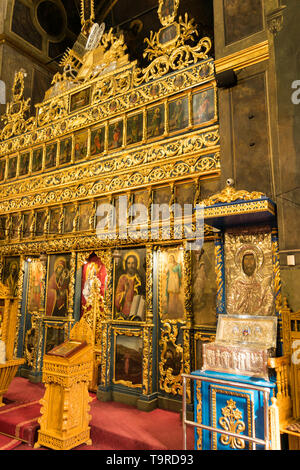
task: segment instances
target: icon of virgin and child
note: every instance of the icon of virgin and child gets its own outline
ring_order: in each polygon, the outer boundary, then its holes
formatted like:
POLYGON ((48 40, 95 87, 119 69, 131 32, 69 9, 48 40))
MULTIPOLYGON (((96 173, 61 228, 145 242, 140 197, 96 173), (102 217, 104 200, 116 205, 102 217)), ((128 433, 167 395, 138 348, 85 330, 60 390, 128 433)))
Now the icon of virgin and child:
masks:
POLYGON ((59 256, 54 260, 52 273, 50 272, 48 284, 47 295, 46 311, 46 315, 51 316, 67 316, 68 303, 70 274, 67 263, 67 259, 63 256, 59 256))

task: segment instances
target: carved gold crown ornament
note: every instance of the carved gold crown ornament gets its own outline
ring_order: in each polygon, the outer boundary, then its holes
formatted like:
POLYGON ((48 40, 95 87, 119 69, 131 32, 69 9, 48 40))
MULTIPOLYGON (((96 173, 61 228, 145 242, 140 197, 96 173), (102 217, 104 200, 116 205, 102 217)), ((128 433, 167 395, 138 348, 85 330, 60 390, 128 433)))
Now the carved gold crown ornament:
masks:
POLYGON ((160 0, 158 12, 161 21, 164 26, 159 31, 155 33, 151 30, 150 37, 145 39, 147 46, 143 55, 148 58, 151 62, 147 67, 140 72, 141 77, 138 81, 141 83, 143 81, 158 78, 172 70, 176 70, 184 68, 197 61, 207 59, 212 44, 210 38, 206 37, 202 38, 196 45, 192 46, 198 33, 193 19, 189 19, 186 13, 184 19, 180 16, 177 23, 175 20, 179 0, 160 0), (173 8, 168 8, 168 4, 172 4, 173 8))
POLYGON ((262 193, 257 191, 249 192, 245 190, 239 190, 235 189, 233 185, 227 185, 221 192, 201 201, 200 204, 206 206, 210 206, 221 203, 229 203, 239 201, 247 201, 264 198, 266 195, 262 193))
POLYGON ((14 135, 18 135, 26 131, 33 129, 34 125, 34 118, 28 118, 28 112, 30 108, 30 98, 26 99, 24 97, 24 79, 27 75, 25 69, 21 69, 15 73, 12 91, 12 101, 7 103, 6 109, 6 113, 2 116, 0 118, 3 124, 3 128, 0 134, 0 140, 8 139, 14 135))
MULTIPOLYGON (((37 116, 26 120, 26 112, 29 108, 29 100, 24 100, 20 94, 16 93, 12 102, 8 106, 6 115, 1 119, 5 121, 5 126, 0 136, 0 141, 9 139, 14 136, 28 133, 50 123, 54 120, 67 118, 70 97, 70 93, 82 87, 91 85, 95 89, 92 93, 89 106, 93 105, 95 101, 99 101, 99 96, 105 99, 107 87, 115 89, 116 85, 126 91, 133 89, 163 76, 172 71, 182 70, 208 58, 208 54, 211 47, 211 40, 207 37, 202 38, 197 44, 193 44, 198 33, 193 19, 189 20, 187 14, 175 21, 179 0, 160 0, 158 10, 162 27, 156 34, 151 31, 150 38, 145 39, 147 45, 143 55, 151 62, 148 66, 142 69, 138 67, 136 61, 130 62, 123 34, 115 32, 112 28, 106 32, 104 22, 100 25, 95 24, 94 1, 81 0, 81 17, 82 29, 72 49, 68 48, 61 60, 60 64, 62 70, 54 75, 51 86, 46 92, 43 102, 37 105, 37 116), (128 69, 125 84, 119 82, 117 74, 128 69)), ((20 71, 14 85, 16 89, 24 89, 24 72, 20 71)))

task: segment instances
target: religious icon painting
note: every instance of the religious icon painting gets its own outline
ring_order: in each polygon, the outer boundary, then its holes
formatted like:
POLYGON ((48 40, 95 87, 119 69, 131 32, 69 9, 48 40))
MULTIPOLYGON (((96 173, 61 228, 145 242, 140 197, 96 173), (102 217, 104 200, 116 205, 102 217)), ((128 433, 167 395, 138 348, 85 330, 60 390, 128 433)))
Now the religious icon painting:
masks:
POLYGON ((213 241, 206 241, 200 250, 192 250, 192 306, 195 325, 215 327, 216 323, 216 296, 217 292, 216 285, 215 258, 215 247, 213 241))
POLYGON ((45 226, 46 218, 46 212, 44 211, 37 211, 36 216, 36 221, 35 234, 36 236, 40 236, 44 235, 45 226))
POLYGON ((169 205, 171 198, 171 189, 169 185, 164 187, 158 188, 153 190, 153 201, 151 217, 153 221, 169 219, 170 215, 169 205))
POLYGON ((6 161, 7 160, 3 159, 1 160, 0 161, 0 181, 3 181, 5 177, 6 161))
POLYGON ((274 276, 272 258, 272 252, 271 233, 267 232, 263 234, 249 234, 247 238, 243 235, 239 234, 226 234, 224 255, 225 253, 226 295, 226 310, 231 315, 257 315, 266 316, 275 314, 273 276, 274 276))
POLYGON ((61 212, 60 208, 54 208, 50 210, 50 214, 49 233, 51 234, 55 234, 59 233, 59 224, 61 213, 61 212))
POLYGON ((84 159, 87 155, 87 151, 88 137, 87 132, 83 132, 75 135, 74 150, 74 160, 77 161, 84 159))
POLYGON ((6 217, 4 216, 0 216, 0 240, 4 240, 5 238, 5 227, 6 217))
POLYGON ((109 124, 108 133, 108 150, 112 150, 120 148, 123 144, 123 120, 119 120, 109 124))
POLYGON ((169 111, 169 132, 179 131, 189 126, 189 112, 188 97, 186 96, 172 101, 168 103, 169 111))
POLYGON ((175 23, 160 29, 158 33, 158 42, 160 43, 161 47, 168 46, 172 46, 172 42, 173 44, 178 38, 180 34, 180 25, 175 23))
POLYGON ((174 20, 176 16, 179 4, 179 0, 159 0, 158 15, 162 25, 166 25, 172 23, 174 20))
POLYGON ((127 139, 126 141, 127 145, 135 144, 142 141, 143 137, 143 113, 139 113, 134 115, 127 118, 127 139))
POLYGON ((71 137, 61 140, 60 143, 59 162, 60 165, 62 165, 70 162, 72 157, 72 139, 71 137))
POLYGON ((20 258, 18 257, 7 257, 4 261, 4 267, 2 275, 3 277, 3 284, 10 288, 10 290, 13 296, 16 297, 18 293, 18 282, 20 266, 20 258))
POLYGON ((76 111, 80 109, 89 105, 90 101, 91 91, 90 87, 85 89, 71 95, 70 102, 70 112, 76 111))
POLYGON ((164 104, 163 104, 156 106, 152 107, 147 110, 147 138, 149 139, 158 137, 164 134, 165 128, 165 111, 164 104))
POLYGON ((27 307, 28 313, 37 312, 43 307, 44 287, 44 282, 45 278, 46 268, 43 262, 38 259, 34 259, 29 263, 28 272, 28 286, 27 307))
POLYGON ((119 320, 142 321, 145 319, 146 307, 146 249, 141 247, 140 249, 128 250, 122 250, 119 256, 114 257, 114 318, 119 320))
POLYGON ((114 383, 120 383, 132 387, 142 387, 143 356, 143 340, 140 332, 134 333, 129 331, 123 332, 119 331, 115 331, 114 362, 114 383))
POLYGON ((25 152, 21 154, 20 153, 19 162, 19 176, 23 176, 28 174, 29 170, 30 156, 30 152, 25 152))
POLYGON ((134 204, 142 204, 147 208, 148 208, 149 198, 149 192, 146 190, 141 190, 143 191, 138 191, 134 193, 134 197, 133 200, 134 204))
POLYGON ((133 225, 136 224, 147 224, 148 218, 149 191, 145 190, 141 190, 143 191, 138 191, 134 193, 133 200, 133 205, 130 209, 129 207, 129 212, 130 220, 133 225))
POLYGON ((96 286, 96 290, 101 296, 104 299, 106 287, 107 271, 105 266, 101 259, 95 254, 92 254, 88 259, 83 266, 82 271, 81 296, 81 314, 84 314, 85 311, 89 310, 96 300, 94 296, 94 289, 96 286))
POLYGON ((101 127, 94 129, 91 131, 90 144, 90 155, 93 156, 97 155, 104 152, 105 136, 105 128, 106 127, 102 126, 101 127))
POLYGON ((10 238, 12 239, 16 239, 18 236, 19 223, 20 223, 19 217, 17 214, 13 214, 11 217, 12 225, 11 233, 10 234, 10 238))
POLYGON ((114 206, 110 202, 108 198, 100 198, 100 199, 96 201, 96 214, 95 221, 97 233, 101 233, 102 230, 111 229, 113 228, 113 224, 115 220, 115 213, 114 206))
POLYGON ((76 222, 76 207, 73 205, 67 205, 64 209, 64 233, 68 233, 73 231, 74 225, 76 222))
POLYGON ((54 142, 46 146, 45 155, 45 169, 47 169, 52 168, 56 166, 57 146, 57 142, 54 142))
POLYGON ((59 317, 65 317, 68 313, 69 294, 70 272, 70 254, 61 254, 57 255, 49 255, 47 287, 46 294, 46 316, 59 317))
POLYGON ((184 304, 184 279, 183 256, 183 250, 179 246, 174 248, 170 248, 164 249, 159 252, 159 312, 162 321, 169 320, 184 320, 185 313, 184 304))
POLYGON ((188 216, 192 214, 193 207, 194 203, 195 189, 195 184, 191 182, 189 183, 185 183, 179 184, 175 186, 175 202, 174 217, 181 217, 185 215, 188 216))
POLYGON ((9 179, 15 178, 16 177, 17 167, 17 156, 16 156, 9 158, 8 163, 8 173, 7 175, 9 179))
POLYGON ((200 125, 207 122, 212 121, 215 117, 215 93, 214 88, 210 88, 194 94, 192 98, 193 120, 193 125, 200 125))
POLYGON ((90 220, 91 210, 92 208, 91 203, 82 203, 80 204, 79 205, 79 210, 78 227, 79 231, 86 231, 90 229, 90 220))
POLYGON ((176 202, 177 203, 181 205, 183 208, 184 204, 188 204, 193 205, 194 201, 195 189, 195 184, 192 182, 188 182, 190 183, 185 183, 179 184, 175 186, 176 202))
POLYGON ((64 323, 60 324, 62 325, 51 326, 53 325, 46 324, 45 333, 45 345, 44 354, 46 354, 50 351, 55 347, 61 344, 65 341, 65 332, 64 323))
POLYGON ((32 172, 37 172, 42 170, 43 156, 43 149, 44 148, 40 147, 33 150, 32 159, 32 172))
POLYGON ((31 231, 32 229, 33 215, 30 211, 29 213, 24 213, 23 226, 23 238, 27 238, 31 236, 32 235, 31 231))

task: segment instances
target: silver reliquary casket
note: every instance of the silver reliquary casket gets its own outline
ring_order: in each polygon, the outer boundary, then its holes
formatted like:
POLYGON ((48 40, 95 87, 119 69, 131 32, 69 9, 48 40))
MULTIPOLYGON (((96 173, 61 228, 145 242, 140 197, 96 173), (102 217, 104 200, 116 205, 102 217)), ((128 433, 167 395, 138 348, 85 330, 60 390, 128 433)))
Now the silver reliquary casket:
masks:
POLYGON ((203 364, 202 371, 210 370, 243 375, 259 377, 269 380, 267 362, 269 357, 271 357, 275 354, 277 331, 277 317, 271 316, 237 316, 224 314, 219 316, 215 343, 203 343, 203 364))

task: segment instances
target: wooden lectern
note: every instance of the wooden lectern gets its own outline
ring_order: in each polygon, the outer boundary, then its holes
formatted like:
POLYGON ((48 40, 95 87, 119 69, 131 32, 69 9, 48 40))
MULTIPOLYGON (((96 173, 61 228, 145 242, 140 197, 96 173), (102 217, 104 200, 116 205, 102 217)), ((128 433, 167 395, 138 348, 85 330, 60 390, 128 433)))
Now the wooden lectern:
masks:
POLYGON ((91 380, 93 371, 93 333, 83 317, 71 330, 70 339, 48 352, 43 361, 43 380, 46 388, 44 396, 40 402, 42 406, 39 420, 40 428, 38 432, 38 440, 34 447, 44 446, 56 450, 69 450, 84 443, 91 445, 89 421, 90 421, 89 404, 91 400, 88 390, 88 385, 91 380))
POLYGON ((19 366, 26 361, 22 358, 18 358, 14 357, 14 350, 16 335, 17 316, 18 306, 18 299, 13 297, 9 288, 0 283, 0 339, 5 346, 5 359, 1 358, 0 369, 0 406, 3 406, 3 397, 15 376, 19 366))

